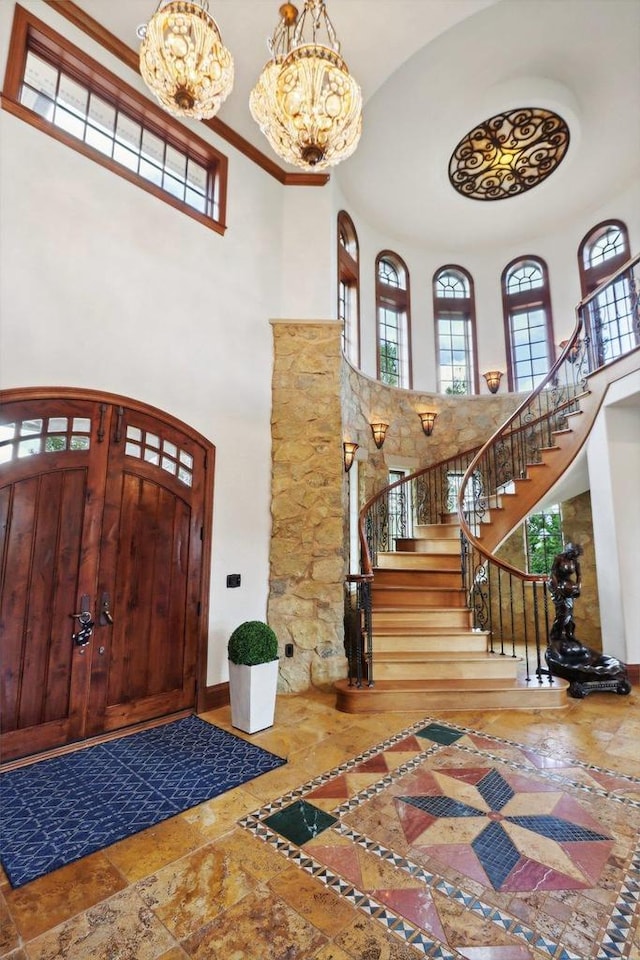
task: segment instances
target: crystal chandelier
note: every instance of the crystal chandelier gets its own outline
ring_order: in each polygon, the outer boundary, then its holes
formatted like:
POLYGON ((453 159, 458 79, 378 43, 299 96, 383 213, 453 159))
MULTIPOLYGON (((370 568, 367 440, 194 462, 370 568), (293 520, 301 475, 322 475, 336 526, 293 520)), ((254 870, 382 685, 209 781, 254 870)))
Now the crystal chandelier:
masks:
POLYGON ((164 108, 173 115, 203 119, 213 117, 233 88, 234 68, 232 56, 223 44, 217 24, 208 12, 208 0, 161 0, 148 23, 138 28, 138 35, 142 41, 140 49, 140 71, 145 82, 164 108))
POLYGON ((250 96, 250 112, 276 153, 285 161, 307 170, 321 170, 338 163, 353 153, 360 139, 362 99, 360 88, 349 72, 340 54, 340 46, 323 0, 306 0, 302 14, 289 2, 280 7, 280 21, 268 45, 271 56, 250 96))

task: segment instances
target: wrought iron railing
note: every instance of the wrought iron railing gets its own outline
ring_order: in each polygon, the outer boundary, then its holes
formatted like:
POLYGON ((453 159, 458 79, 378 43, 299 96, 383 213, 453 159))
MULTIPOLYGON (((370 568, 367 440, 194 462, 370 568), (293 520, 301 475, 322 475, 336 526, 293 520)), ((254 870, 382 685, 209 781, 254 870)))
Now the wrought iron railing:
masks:
POLYGON ((580 410, 580 398, 586 393, 588 375, 640 346, 640 257, 633 258, 577 306, 575 329, 549 373, 483 447, 465 452, 414 473, 385 487, 367 502, 360 512, 359 527, 362 572, 347 579, 345 631, 350 684, 373 684, 374 660, 371 606, 371 590, 377 553, 393 550, 415 532, 416 525, 443 522, 446 515, 457 511, 461 529, 462 576, 475 627, 489 632, 489 651, 501 655, 524 656, 527 680, 550 678, 542 663, 550 624, 545 576, 529 574, 499 559, 479 539, 480 529, 502 494, 512 491, 516 479, 526 478, 529 465, 542 462, 544 449, 554 446, 554 434, 567 428, 568 416, 580 410))
POLYGON ((635 257, 579 304, 576 310, 576 325, 559 358, 539 385, 481 449, 469 465, 460 488, 457 507, 462 539, 463 579, 475 628, 489 631, 491 651, 514 656, 524 653, 527 681, 534 675, 541 684, 550 675, 543 664, 549 629, 547 575, 527 574, 494 555, 498 544, 483 545, 478 533, 492 506, 499 504, 501 495, 513 488, 515 479, 525 478, 530 465, 542 462, 544 450, 553 446, 555 433, 566 428, 568 414, 580 411, 580 397, 586 394, 588 376, 640 346, 640 257, 635 257))

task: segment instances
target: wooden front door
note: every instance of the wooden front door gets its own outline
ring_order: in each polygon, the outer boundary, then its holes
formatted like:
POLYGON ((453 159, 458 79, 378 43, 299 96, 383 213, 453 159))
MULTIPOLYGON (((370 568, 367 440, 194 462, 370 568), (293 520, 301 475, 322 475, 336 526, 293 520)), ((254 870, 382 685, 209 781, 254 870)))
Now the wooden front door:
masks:
POLYGON ((0 723, 2 760, 8 760, 196 706, 196 696, 206 641, 204 623, 207 564, 202 559, 210 517, 207 472, 212 470, 212 447, 192 430, 153 409, 102 395, 44 396, 14 399, 14 391, 5 393, 0 422, 0 643, 1 685, 0 723))

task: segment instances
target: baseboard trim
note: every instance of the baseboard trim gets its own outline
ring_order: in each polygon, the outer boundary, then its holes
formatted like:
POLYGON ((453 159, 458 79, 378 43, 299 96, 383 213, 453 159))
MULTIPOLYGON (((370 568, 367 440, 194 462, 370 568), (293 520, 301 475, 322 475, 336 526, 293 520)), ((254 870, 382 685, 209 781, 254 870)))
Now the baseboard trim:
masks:
POLYGON ((204 712, 228 705, 230 701, 229 686, 228 681, 221 683, 212 685, 205 688, 202 700, 204 702, 198 704, 198 712, 204 712))
POLYGON ((632 685, 636 686, 640 684, 640 664, 627 664, 627 668, 629 679, 632 685))

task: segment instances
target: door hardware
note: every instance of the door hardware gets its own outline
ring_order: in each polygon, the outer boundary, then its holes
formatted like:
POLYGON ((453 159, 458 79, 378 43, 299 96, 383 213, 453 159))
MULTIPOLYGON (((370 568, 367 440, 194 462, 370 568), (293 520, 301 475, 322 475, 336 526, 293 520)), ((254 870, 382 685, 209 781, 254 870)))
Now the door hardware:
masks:
POLYGON ((102 595, 100 615, 100 626, 108 625, 112 625, 114 621, 110 609, 110 599, 108 593, 103 593, 102 595))
MULTIPOLYGON (((74 619, 78 619, 79 623, 79 627, 77 631, 73 633, 72 638, 76 646, 83 648, 89 643, 93 632, 94 622, 89 611, 84 611, 80 613, 71 615, 74 619)), ((80 652, 85 652, 82 648, 80 652)))

